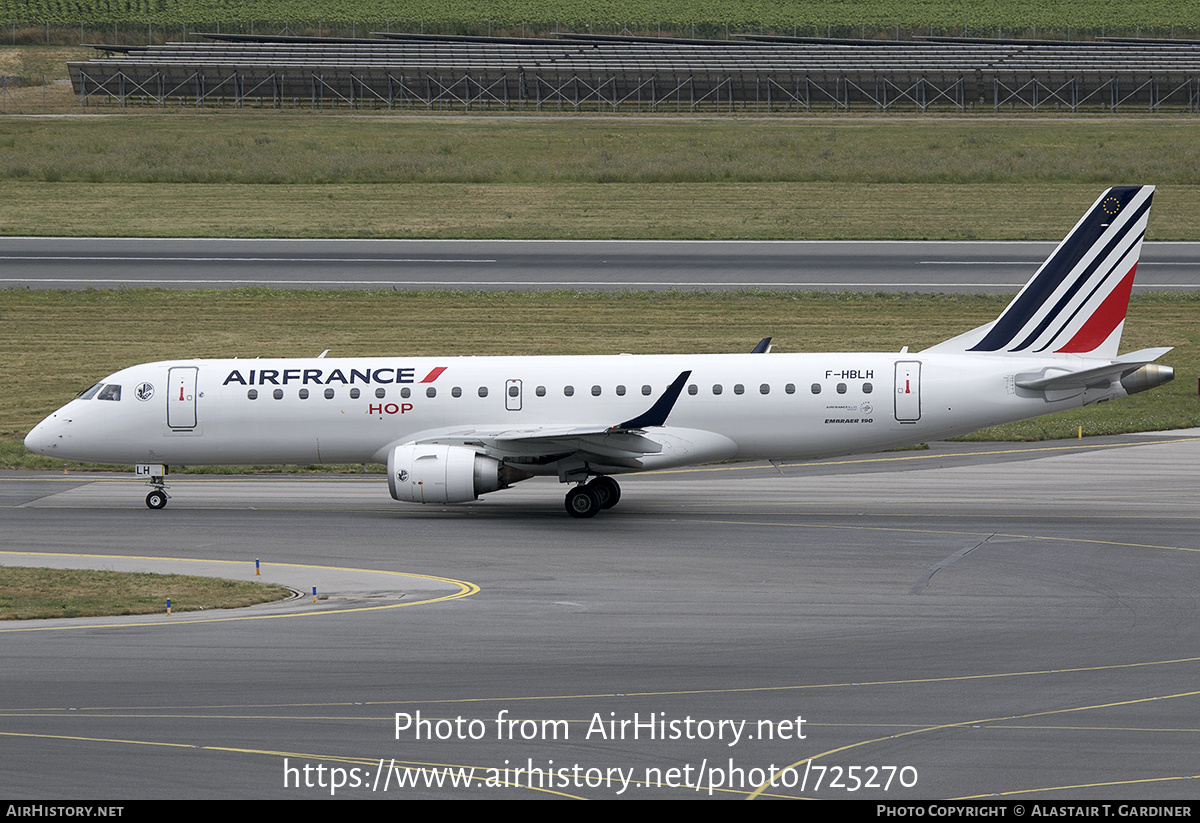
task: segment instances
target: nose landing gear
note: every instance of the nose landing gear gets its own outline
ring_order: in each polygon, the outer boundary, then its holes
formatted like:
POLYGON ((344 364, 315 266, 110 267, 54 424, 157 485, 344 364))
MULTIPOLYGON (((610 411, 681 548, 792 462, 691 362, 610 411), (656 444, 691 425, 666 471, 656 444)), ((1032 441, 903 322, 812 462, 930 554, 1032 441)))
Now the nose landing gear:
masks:
POLYGON ((138 476, 147 478, 147 484, 152 489, 147 495, 145 500, 147 507, 153 510, 158 510, 166 507, 169 496, 166 491, 166 486, 164 478, 167 472, 167 466, 156 464, 139 464, 135 467, 135 471, 138 476))

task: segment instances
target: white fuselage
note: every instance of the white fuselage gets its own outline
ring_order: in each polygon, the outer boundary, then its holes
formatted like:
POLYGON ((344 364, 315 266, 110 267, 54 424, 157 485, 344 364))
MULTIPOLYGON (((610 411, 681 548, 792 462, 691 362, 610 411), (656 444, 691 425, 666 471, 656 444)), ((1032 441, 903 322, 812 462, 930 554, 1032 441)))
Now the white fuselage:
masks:
MULTIPOLYGON (((1014 376, 1052 366, 1071 369, 1087 368, 1088 360, 981 354, 832 353, 828 354, 766 354, 412 358, 182 360, 137 365, 104 378, 104 386, 119 386, 119 399, 101 399, 108 391, 67 404, 36 427, 25 441, 33 451, 88 462, 190 464, 292 464, 385 462, 390 448, 405 442, 469 442, 474 431, 483 439, 571 426, 607 429, 644 413, 684 370, 691 373, 664 426, 648 428, 644 435, 663 447, 630 464, 601 467, 605 474, 729 459, 795 459, 874 450, 966 433, 986 426, 1036 416, 1123 394, 1116 382, 1103 396, 1081 390, 1052 396, 1015 387, 1014 376)), ((532 473, 556 473, 550 462, 523 467, 532 473)))

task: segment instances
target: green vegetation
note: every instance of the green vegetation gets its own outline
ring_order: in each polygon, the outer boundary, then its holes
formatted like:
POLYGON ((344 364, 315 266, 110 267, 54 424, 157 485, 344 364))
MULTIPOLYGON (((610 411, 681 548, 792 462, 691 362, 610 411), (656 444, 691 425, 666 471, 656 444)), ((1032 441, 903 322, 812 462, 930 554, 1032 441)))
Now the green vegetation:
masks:
POLYGON ((0 121, 0 180, 64 183, 169 183, 307 185, 342 184, 443 184, 488 185, 739 183, 972 184, 1026 183, 1111 185, 1115 180, 1184 185, 1200 185, 1200 147, 1194 122, 1126 120, 1052 122, 928 121, 885 120, 834 122, 661 119, 437 119, 418 117, 343 118, 279 113, 243 114, 229 112, 180 118, 178 114, 43 121, 21 119, 0 121))
POLYGON ((171 600, 173 612, 236 608, 284 599, 292 595, 292 590, 278 585, 204 577, 101 571, 0 566, 0 620, 15 620, 165 613, 167 599, 171 600))
MULTIPOLYGON (((745 351, 763 336, 775 336, 776 351, 897 351, 906 344, 915 351, 994 318, 1008 299, 994 296, 834 295, 769 292, 713 293, 499 293, 306 291, 258 289, 177 292, 151 289, 63 292, 0 290, 0 377, 0 437, 9 443, 0 453, 3 465, 28 467, 18 440, 41 418, 108 373, 146 360, 196 357, 312 356, 328 347, 335 356, 394 354, 410 355, 650 353, 745 351)), ((1135 296, 1122 343, 1126 350, 1162 345, 1178 347, 1160 362, 1176 367, 1180 378, 1167 386, 1116 402, 991 431, 989 438, 1041 439, 1073 436, 1080 424, 1088 435, 1200 425, 1200 404, 1195 395, 1195 375, 1200 374, 1200 294, 1135 296)))
POLYGON ((1069 220, 1104 187, 1121 181, 1158 183, 1150 239, 1200 239, 1200 146, 1191 123, 1170 120, 968 121, 945 119, 914 121, 678 120, 377 117, 373 118, 223 111, 219 116, 148 113, 140 116, 57 120, 0 119, 0 235, 316 237, 906 239, 1059 239, 1071 225, 1069 220))
MULTIPOLYGON (((851 184, 673 184, 649 186, 635 184, 475 185, 454 184, 279 186, 263 185, 95 184, 0 183, 0 234, 21 236, 473 238, 552 239, 936 239, 1059 240, 1104 186, 1064 184, 1032 193, 1025 185, 902 185, 867 187, 851 184)), ((1147 237, 1152 240, 1200 240, 1200 186, 1160 188, 1147 237)))
POLYGON ((661 27, 683 31, 694 25, 704 33, 770 30, 798 34, 824 34, 828 26, 885 30, 896 26, 938 31, 1026 30, 1102 30, 1169 29, 1173 26, 1200 29, 1200 8, 1187 0, 1148 0, 1130 5, 1103 0, 1056 0, 1038 3, 1019 0, 981 5, 967 0, 783 0, 750 4, 733 0, 660 0, 654 3, 638 0, 463 0, 450 4, 436 0, 321 0, 80 0, 0 0, 0 21, 61 26, 113 23, 170 26, 223 23, 225 29, 257 23, 257 31, 280 29, 286 22, 290 27, 338 24, 399 30, 417 30, 430 27, 446 30, 477 29, 483 24, 518 30, 526 26, 539 30, 619 30, 625 28, 652 32, 661 27))

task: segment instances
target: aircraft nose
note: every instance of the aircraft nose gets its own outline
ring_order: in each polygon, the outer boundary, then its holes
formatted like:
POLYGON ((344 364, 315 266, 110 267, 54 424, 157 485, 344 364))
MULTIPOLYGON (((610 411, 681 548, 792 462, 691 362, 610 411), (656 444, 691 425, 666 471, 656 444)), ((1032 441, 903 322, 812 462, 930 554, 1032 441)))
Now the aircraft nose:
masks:
POLYGON ((54 431, 54 414, 40 423, 31 430, 24 440, 25 447, 31 451, 38 454, 53 456, 61 436, 54 431))

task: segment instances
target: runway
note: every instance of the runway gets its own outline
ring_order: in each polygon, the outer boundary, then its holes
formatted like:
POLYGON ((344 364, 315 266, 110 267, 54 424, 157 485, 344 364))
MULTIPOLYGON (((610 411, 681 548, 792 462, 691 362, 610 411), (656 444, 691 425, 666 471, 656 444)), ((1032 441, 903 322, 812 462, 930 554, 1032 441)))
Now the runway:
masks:
POLYGON ((461 507, 405 507, 390 500, 381 477, 176 477, 167 510, 147 511, 142 486, 125 475, 0 474, 4 550, 48 563, 145 564, 234 564, 246 575, 256 559, 299 592, 316 585, 330 597, 215 615, 0 624, 1 783, 9 796, 67 798, 572 797, 869 798, 1194 799, 1200 716, 1200 642, 1196 572, 1200 557, 1200 430, 1182 432, 1031 444, 932 444, 932 448, 793 465, 730 464, 624 478, 621 505, 585 522, 565 516, 559 484, 535 479, 461 507))
MULTIPOLYGON (((69 289, 144 286, 167 288, 229 288, 251 286, 302 288, 504 290, 583 289, 587 290, 750 289, 1012 293, 1019 289, 1054 248, 1054 243, 994 242, 608 241, 275 240, 121 239, 101 238, 0 238, 0 287, 69 289)), ((1200 289, 1200 243, 1145 243, 1135 291, 1200 289)))

